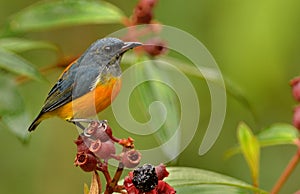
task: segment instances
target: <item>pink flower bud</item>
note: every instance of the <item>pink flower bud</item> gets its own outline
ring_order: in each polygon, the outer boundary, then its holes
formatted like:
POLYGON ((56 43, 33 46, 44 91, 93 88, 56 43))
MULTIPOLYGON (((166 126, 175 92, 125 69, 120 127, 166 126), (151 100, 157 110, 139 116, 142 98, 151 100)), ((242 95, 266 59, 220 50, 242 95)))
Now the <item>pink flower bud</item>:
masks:
POLYGON ((294 110, 293 120, 293 124, 299 131, 300 129, 300 106, 297 106, 294 110))
POLYGON ((151 56, 157 56, 163 54, 167 51, 166 44, 163 40, 156 38, 152 38, 154 39, 149 39, 144 45, 143 47, 145 52, 151 56))
POLYGON ((134 25, 141 24, 147 24, 151 23, 151 22, 153 18, 153 9, 157 1, 158 0, 140 0, 136 6, 134 10, 133 17, 132 16, 133 23, 134 25))
POLYGON ((110 131, 106 132, 106 131, 108 127, 107 123, 104 119, 104 121, 92 121, 86 129, 85 128, 84 134, 91 137, 95 139, 99 139, 103 142, 110 140, 110 136, 108 135, 112 135, 111 129, 109 127, 110 131))
POLYGON ((125 167, 129 168, 133 168, 137 166, 140 162, 141 158, 141 154, 138 151, 134 150, 129 150, 127 151, 123 153, 122 152, 122 156, 121 160, 125 167))
POLYGON ((109 141, 101 142, 99 139, 93 142, 92 142, 89 148, 90 151, 94 153, 97 157, 105 160, 110 159, 114 154, 115 156, 116 150, 114 144, 112 141, 109 141))
POLYGON ((300 194, 300 190, 299 190, 294 193, 295 194, 300 194))
POLYGON ((152 8, 155 6, 158 0, 140 0, 139 4, 143 4, 144 6, 148 6, 152 8))
POLYGON ((75 166, 80 166, 81 169, 87 172, 93 171, 96 170, 97 164, 97 160, 94 155, 90 153, 80 152, 81 153, 77 153, 74 163, 75 166))
POLYGON ((294 98, 298 101, 300 101, 300 77, 298 77, 294 78, 294 79, 290 81, 290 85, 292 86, 292 93, 294 98))

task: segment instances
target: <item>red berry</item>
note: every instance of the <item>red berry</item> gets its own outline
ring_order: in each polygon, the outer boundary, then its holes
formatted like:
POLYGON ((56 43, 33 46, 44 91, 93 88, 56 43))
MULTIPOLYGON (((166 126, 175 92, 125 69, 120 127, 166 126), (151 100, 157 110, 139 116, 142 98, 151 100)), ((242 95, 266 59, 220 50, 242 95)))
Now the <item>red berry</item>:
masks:
POLYGON ((87 172, 90 172, 96 170, 97 164, 97 160, 93 154, 89 153, 81 152, 82 153, 77 153, 75 160, 74 165, 79 166, 80 166, 81 169, 87 172))

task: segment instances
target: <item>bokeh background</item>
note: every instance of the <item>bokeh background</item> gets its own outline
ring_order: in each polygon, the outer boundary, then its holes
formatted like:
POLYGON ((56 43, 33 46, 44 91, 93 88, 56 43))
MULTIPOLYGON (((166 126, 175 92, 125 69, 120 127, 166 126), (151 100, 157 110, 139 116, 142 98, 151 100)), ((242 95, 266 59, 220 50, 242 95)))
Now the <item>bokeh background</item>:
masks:
MULTIPOLYGON (((155 19, 164 24, 173 26, 188 32, 201 41, 208 49, 216 60, 224 76, 240 87, 253 108, 255 117, 248 108, 232 96, 228 95, 228 100, 226 117, 222 131, 217 141, 211 150, 203 156, 198 156, 198 151, 207 121, 209 117, 209 93, 205 81, 189 76, 199 95, 202 116, 198 131, 192 142, 177 159, 169 165, 197 167, 223 173, 251 183, 250 172, 241 154, 225 160, 224 151, 237 144, 236 133, 236 127, 241 120, 247 122, 255 132, 274 123, 282 122, 291 123, 295 103, 292 98, 289 83, 292 78, 300 75, 300 14, 299 10, 300 1, 296 0, 255 0, 251 1, 241 0, 191 0, 187 1, 175 0, 160 0, 155 10, 155 19)), ((79 135, 72 125, 55 118, 44 122, 32 136, 28 145, 23 145, 10 131, 0 127, 0 185, 1 193, 24 193, 29 194, 46 193, 82 193, 84 182, 90 183, 90 175, 73 166, 73 161, 76 152, 73 140, 79 135)), ((93 41, 117 30, 123 27, 119 24, 108 24, 104 25, 87 25, 55 29, 47 31, 24 34, 25 38, 50 41, 60 46, 64 54, 70 56, 80 54, 93 41)), ((293 146, 263 148, 261 155, 261 188, 270 190, 280 174, 296 150, 293 146)), ((31 81, 21 85, 18 89, 22 95, 33 118, 39 110, 47 93, 62 70, 58 69, 47 74, 48 82, 31 81)), ((12 0, 8 1, 0 0, 0 24, 4 24, 6 17, 38 1, 26 0, 22 1, 12 0)), ((30 59, 38 68, 56 63, 56 55, 48 51, 37 50, 23 53, 24 57, 30 59)), ((299 189, 300 168, 298 166, 280 193, 292 193, 299 189)), ((121 8, 129 17, 137 1, 106 0, 121 8)), ((112 110, 109 108, 102 113, 101 117, 113 120, 112 110)), ((116 131, 116 136, 129 136, 125 133, 116 131)))

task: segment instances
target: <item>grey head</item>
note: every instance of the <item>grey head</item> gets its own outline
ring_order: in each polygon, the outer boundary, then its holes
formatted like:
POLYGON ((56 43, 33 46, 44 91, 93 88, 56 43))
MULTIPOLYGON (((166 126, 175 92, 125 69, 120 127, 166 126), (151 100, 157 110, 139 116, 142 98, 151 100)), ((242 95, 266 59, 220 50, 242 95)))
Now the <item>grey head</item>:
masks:
POLYGON ((141 43, 137 42, 125 42, 119 39, 115 38, 104 38, 98 40, 91 45, 81 57, 79 62, 81 67, 88 66, 89 66, 88 69, 93 68, 98 69, 103 73, 101 74, 109 76, 111 75, 115 77, 120 76, 121 72, 120 63, 122 57, 125 52, 133 48, 141 45, 141 43))

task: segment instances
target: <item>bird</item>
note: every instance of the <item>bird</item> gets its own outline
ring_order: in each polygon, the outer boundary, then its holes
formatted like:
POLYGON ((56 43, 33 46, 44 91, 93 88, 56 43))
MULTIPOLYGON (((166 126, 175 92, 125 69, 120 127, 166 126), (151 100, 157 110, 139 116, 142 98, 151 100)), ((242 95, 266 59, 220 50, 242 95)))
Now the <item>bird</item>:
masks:
POLYGON ((142 45, 140 42, 125 42, 117 38, 108 37, 96 41, 77 59, 65 68, 65 69, 59 77, 57 81, 48 94, 46 99, 38 115, 29 126, 28 131, 34 131, 43 120, 56 116, 74 124, 84 129, 82 125, 78 121, 95 115, 109 106, 120 90, 121 86, 121 77, 122 71, 120 65, 121 60, 124 53, 129 50, 142 45))

